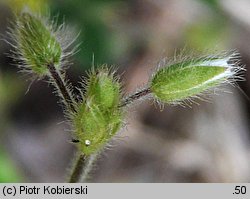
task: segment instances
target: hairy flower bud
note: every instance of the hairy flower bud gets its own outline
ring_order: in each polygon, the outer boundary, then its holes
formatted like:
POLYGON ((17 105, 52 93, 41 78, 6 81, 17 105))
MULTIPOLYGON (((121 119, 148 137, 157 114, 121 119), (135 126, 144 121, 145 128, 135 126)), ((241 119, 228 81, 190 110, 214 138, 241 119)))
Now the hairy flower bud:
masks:
POLYGON ((108 68, 106 67, 101 68, 96 74, 92 73, 89 77, 87 88, 87 96, 96 96, 92 99, 96 102, 95 103, 102 107, 102 109, 108 109, 116 107, 118 105, 120 97, 120 86, 119 82, 114 79, 114 75, 113 74, 109 74, 108 68))
POLYGON ((76 137, 79 141, 79 148, 84 154, 89 155, 96 152, 102 148, 117 132, 120 128, 122 124, 122 110, 118 107, 120 96, 120 85, 116 79, 115 81, 113 74, 109 74, 108 68, 101 68, 97 73, 93 72, 89 75, 89 79, 87 83, 87 89, 84 101, 79 103, 75 114, 73 114, 72 120, 76 137))
POLYGON ((53 64, 58 70, 64 66, 65 58, 71 53, 66 52, 71 43, 66 36, 67 32, 64 25, 57 26, 54 22, 50 22, 41 16, 35 15, 29 12, 23 12, 16 17, 16 22, 15 26, 11 32, 9 33, 14 43, 9 42, 14 48, 12 57, 16 60, 20 68, 22 68, 25 72, 29 72, 34 73, 40 77, 44 76, 48 74, 48 65, 53 64), (65 34, 65 36, 62 35, 65 34))
POLYGON ((222 83, 227 82, 231 82, 230 80, 241 77, 237 75, 244 69, 242 67, 238 66, 237 53, 230 53, 217 56, 209 56, 196 59, 189 59, 174 63, 164 67, 159 68, 153 76, 150 85, 150 89, 154 96, 160 101, 168 103, 175 103, 196 96, 205 91, 217 86, 222 83))

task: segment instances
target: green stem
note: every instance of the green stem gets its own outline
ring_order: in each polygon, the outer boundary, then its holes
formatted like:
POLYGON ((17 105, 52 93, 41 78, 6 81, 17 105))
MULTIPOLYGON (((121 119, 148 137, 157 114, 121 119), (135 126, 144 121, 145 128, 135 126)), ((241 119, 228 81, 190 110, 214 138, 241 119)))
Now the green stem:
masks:
POLYGON ((88 156, 84 155, 85 154, 80 154, 73 168, 74 168, 70 176, 69 183, 86 182, 87 179, 91 170, 92 170, 93 164, 97 158, 97 154, 92 155, 88 156))

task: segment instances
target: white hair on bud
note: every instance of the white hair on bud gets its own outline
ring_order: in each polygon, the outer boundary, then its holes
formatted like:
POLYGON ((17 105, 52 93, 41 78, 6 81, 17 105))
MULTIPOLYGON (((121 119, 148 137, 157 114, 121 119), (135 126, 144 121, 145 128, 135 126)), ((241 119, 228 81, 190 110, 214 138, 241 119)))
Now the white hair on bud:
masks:
MULTIPOLYGON (((160 69, 168 67, 175 64, 180 64, 180 67, 183 67, 185 62, 190 61, 190 65, 199 63, 198 66, 210 67, 214 66, 215 67, 221 67, 226 68, 224 72, 202 83, 204 85, 221 79, 223 81, 216 86, 203 91, 195 96, 191 96, 185 99, 181 100, 177 100, 169 103, 173 105, 178 105, 192 107, 189 105, 193 103, 197 104, 196 99, 204 101, 210 101, 210 98, 214 92, 217 94, 217 91, 224 91, 223 86, 229 84, 233 86, 238 86, 237 81, 245 81, 244 74, 246 70, 240 59, 241 57, 239 53, 235 50, 230 50, 232 51, 227 51, 219 53, 212 55, 197 56, 193 53, 186 56, 185 57, 183 52, 176 56, 172 59, 168 60, 165 58, 160 61, 155 71, 151 77, 151 81, 154 76, 160 69)), ((164 103, 160 100, 154 97, 154 102, 158 104, 162 110, 164 103)), ((201 85, 197 85, 198 88, 201 85)))

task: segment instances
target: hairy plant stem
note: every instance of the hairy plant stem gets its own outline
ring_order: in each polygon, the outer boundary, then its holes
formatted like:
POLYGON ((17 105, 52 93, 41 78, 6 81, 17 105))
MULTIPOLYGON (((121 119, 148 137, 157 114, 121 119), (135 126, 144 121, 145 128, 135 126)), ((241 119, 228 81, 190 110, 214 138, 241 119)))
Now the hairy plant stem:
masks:
POLYGON ((84 154, 80 154, 74 165, 73 170, 70 176, 70 178, 68 182, 70 183, 74 183, 79 182, 82 170, 83 170, 85 164, 86 156, 84 154))
MULTIPOLYGON (((72 172, 70 176, 69 182, 73 183, 83 181, 87 178, 89 172, 91 171, 92 165, 95 160, 96 155, 88 156, 82 153, 78 154, 77 155, 76 163, 72 169, 72 172)), ((74 106, 74 99, 73 97, 67 88, 65 81, 60 73, 55 67, 53 63, 51 63, 47 65, 47 66, 54 83, 60 95, 63 99, 64 104, 66 108, 73 112, 77 112, 74 106)))
POLYGON ((65 81, 63 80, 61 75, 57 69, 55 67, 53 63, 49 63, 47 66, 49 70, 50 74, 54 81, 56 86, 60 92, 61 95, 64 100, 65 106, 70 110, 73 112, 75 112, 76 111, 74 105, 74 100, 67 88, 66 85, 65 81))
POLYGON ((146 96, 151 93, 151 92, 150 88, 146 87, 148 88, 143 88, 143 89, 134 93, 123 99, 120 105, 119 106, 119 107, 123 107, 128 105, 139 99, 140 99, 146 96))
POLYGON ((71 174, 68 182, 71 183, 82 182, 86 182, 93 165, 94 161, 95 162, 97 155, 98 154, 95 154, 87 156, 83 154, 79 154, 81 155, 78 155, 78 159, 76 161, 74 166, 72 167, 74 168, 71 174))

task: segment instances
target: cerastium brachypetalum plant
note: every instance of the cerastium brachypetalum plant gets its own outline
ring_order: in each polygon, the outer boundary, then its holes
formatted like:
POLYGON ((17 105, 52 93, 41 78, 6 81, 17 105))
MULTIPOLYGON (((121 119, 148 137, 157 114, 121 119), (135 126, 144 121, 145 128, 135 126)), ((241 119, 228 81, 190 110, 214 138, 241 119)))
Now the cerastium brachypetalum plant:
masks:
POLYGON ((234 51, 221 53, 214 55, 196 57, 175 57, 172 61, 166 62, 158 66, 145 87, 128 96, 123 97, 121 83, 115 73, 105 65, 96 69, 92 68, 87 77, 81 83, 81 88, 76 88, 81 92, 80 96, 76 96, 72 93, 74 89, 66 78, 65 74, 66 68, 69 64, 68 58, 73 54, 76 49, 72 47, 74 40, 72 35, 64 24, 60 25, 46 17, 41 16, 28 11, 24 11, 16 15, 16 20, 13 26, 8 33, 9 38, 7 42, 10 43, 13 48, 11 55, 22 71, 40 79, 46 78, 54 86, 56 93, 60 98, 66 118, 70 123, 72 127, 72 142, 78 147, 78 153, 69 178, 69 182, 81 182, 85 181, 91 169, 96 158, 103 150, 122 127, 124 123, 124 114, 129 105, 138 100, 152 99, 160 105, 164 103, 173 104, 183 104, 193 102, 194 98, 199 98, 210 91, 225 83, 235 85, 236 80, 242 80, 242 73, 244 69, 239 62, 239 54, 234 51))

